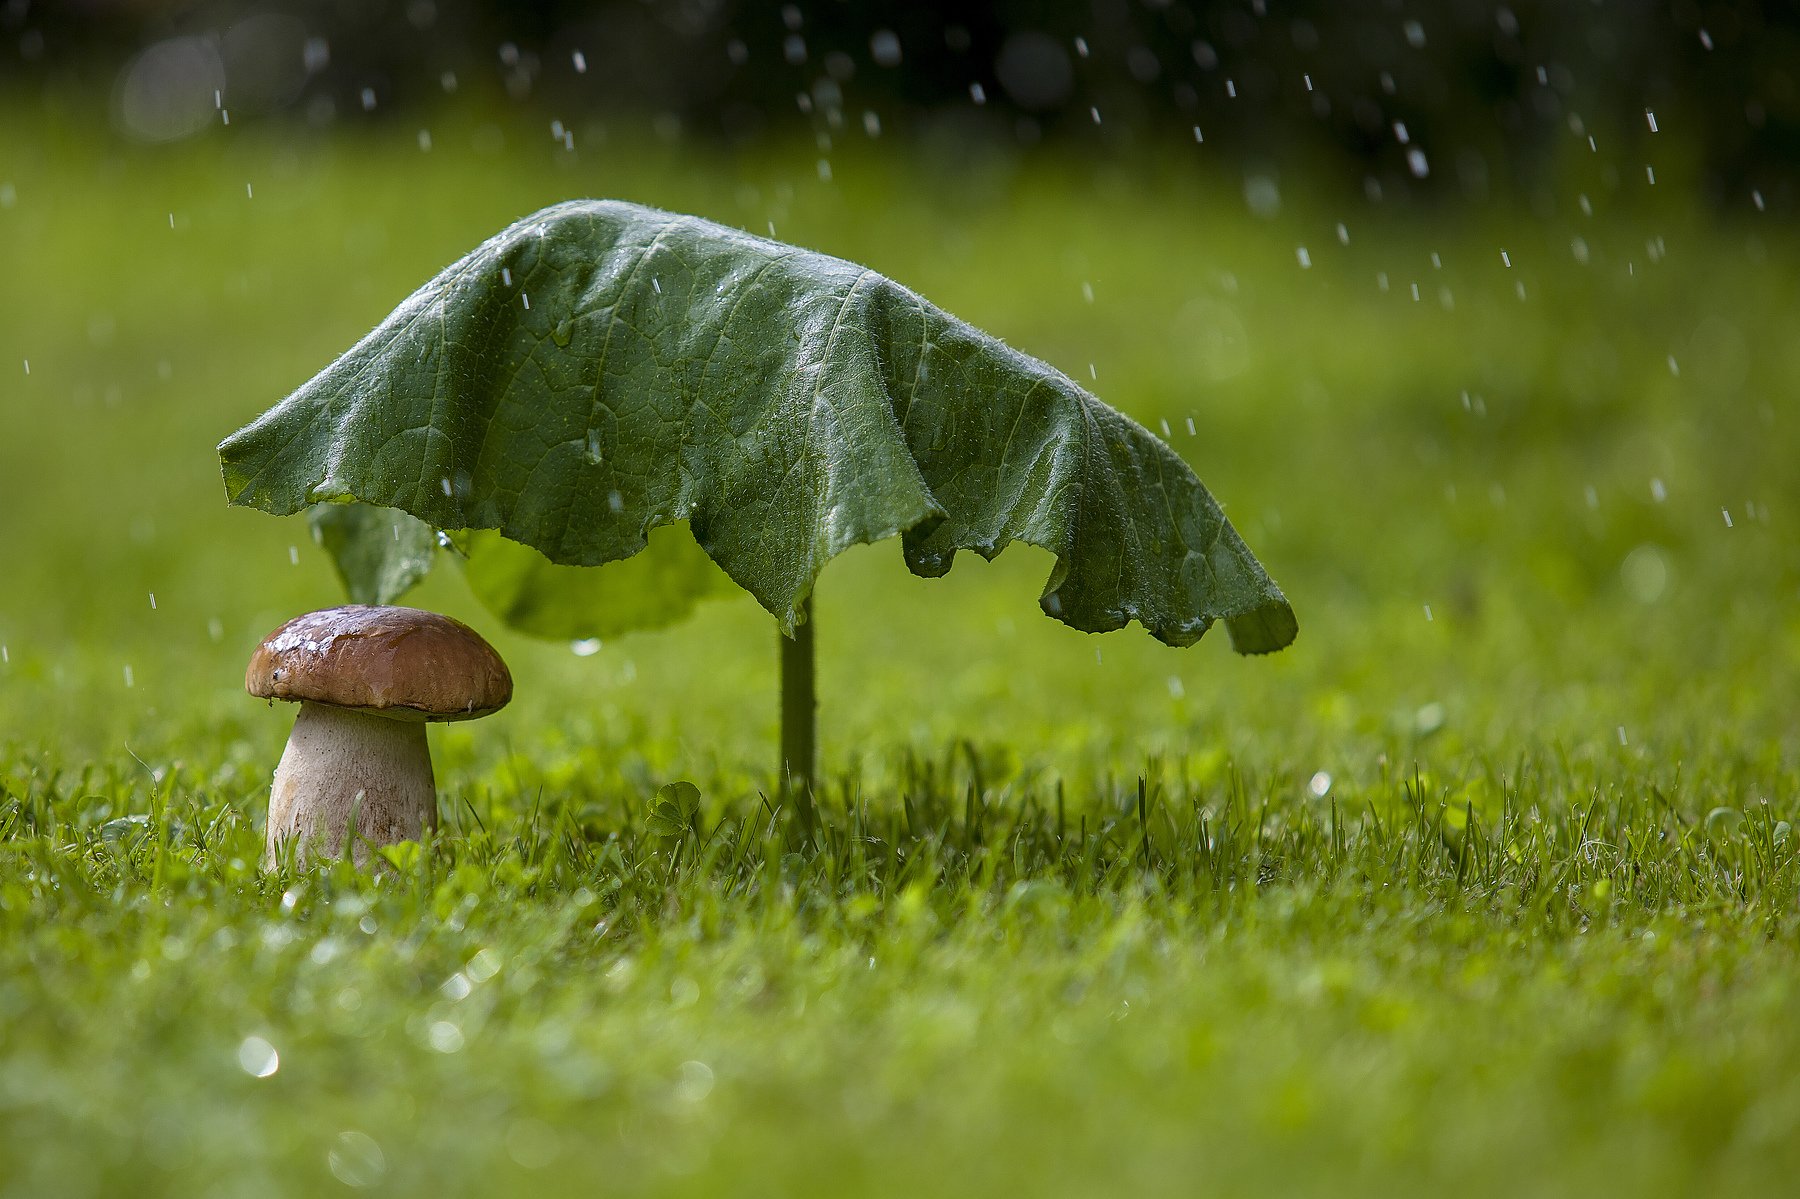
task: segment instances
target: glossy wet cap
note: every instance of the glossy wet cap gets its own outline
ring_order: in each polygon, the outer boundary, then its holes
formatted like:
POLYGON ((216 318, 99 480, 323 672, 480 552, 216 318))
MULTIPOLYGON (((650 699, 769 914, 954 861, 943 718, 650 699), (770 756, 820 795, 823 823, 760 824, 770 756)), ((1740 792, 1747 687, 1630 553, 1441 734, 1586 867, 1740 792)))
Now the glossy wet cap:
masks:
POLYGON ((289 701, 307 701, 375 713, 399 719, 447 721, 482 717, 509 703, 513 684, 506 665, 484 639, 462 623, 438 614, 404 607, 352 605, 312 612, 289 621, 270 634, 253 654, 246 673, 246 689, 252 696, 289 701))

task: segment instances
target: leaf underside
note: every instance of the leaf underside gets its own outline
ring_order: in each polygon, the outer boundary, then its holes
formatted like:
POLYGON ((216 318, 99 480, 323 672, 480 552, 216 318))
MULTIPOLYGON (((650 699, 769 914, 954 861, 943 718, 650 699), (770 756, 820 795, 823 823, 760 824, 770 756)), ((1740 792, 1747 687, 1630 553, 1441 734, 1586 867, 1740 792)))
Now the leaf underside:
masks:
MULTIPOLYGON (((230 501, 285 515, 324 500, 396 507, 439 529, 493 530, 563 566, 595 566, 636 556, 655 527, 687 521, 699 548, 791 630, 821 568, 846 547, 900 535, 908 567, 921 576, 941 576, 963 548, 991 558, 1016 539, 1048 549, 1058 559, 1039 601, 1046 613, 1082 631, 1109 631, 1135 619, 1166 644, 1189 645, 1222 618, 1239 652, 1270 652, 1291 643, 1297 628, 1291 608, 1191 470, 1166 444, 1050 367, 958 320, 887 278, 857 265, 706 222, 615 201, 576 201, 553 206, 502 231, 426 284, 340 359, 219 447, 230 501)), ((390 528, 371 518, 368 537, 390 528)))

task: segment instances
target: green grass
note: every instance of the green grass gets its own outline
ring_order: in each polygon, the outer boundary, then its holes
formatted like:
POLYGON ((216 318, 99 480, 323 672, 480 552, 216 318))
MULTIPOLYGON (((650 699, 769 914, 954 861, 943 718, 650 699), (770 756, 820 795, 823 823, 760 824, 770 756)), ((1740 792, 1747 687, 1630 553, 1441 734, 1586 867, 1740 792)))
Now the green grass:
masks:
POLYGON ((1312 207, 1292 179, 1276 220, 1246 216, 1237 180, 1186 152, 1159 169, 1043 157, 946 164, 926 145, 837 155, 827 184, 809 152, 745 159, 588 136, 571 156, 520 123, 494 152, 473 118, 445 117, 422 155, 413 129, 274 140, 254 131, 156 152, 105 144, 73 108, 0 131, 0 239, 8 276, 0 311, 0 1195, 378 1193, 1071 1194, 1786 1193, 1800 1165, 1800 864, 1790 826, 1800 802, 1800 560, 1788 522, 1800 503, 1790 391, 1800 376, 1800 245, 1790 232, 1684 208, 1666 177, 1655 193, 1567 174, 1551 214, 1312 207), (1090 639, 1040 617, 1033 602, 1049 560, 1023 546, 930 583, 908 576, 892 543, 845 554, 818 590, 825 815, 812 835, 774 814, 775 649, 771 619, 743 598, 583 657, 497 631, 447 569, 416 597, 490 632, 518 677, 517 702, 494 719, 433 730, 445 829, 382 872, 258 873, 263 803, 290 717, 241 694, 249 649, 286 616, 339 599, 329 568, 298 523, 225 509, 212 445, 344 348, 436 268, 523 211, 586 193, 692 210, 866 262, 1073 374, 1171 440, 1214 488, 1301 613, 1301 641, 1276 659, 1237 660, 1220 641, 1173 652, 1135 630, 1090 639), (676 841, 643 831, 654 788, 679 777, 702 788, 700 825, 676 841))

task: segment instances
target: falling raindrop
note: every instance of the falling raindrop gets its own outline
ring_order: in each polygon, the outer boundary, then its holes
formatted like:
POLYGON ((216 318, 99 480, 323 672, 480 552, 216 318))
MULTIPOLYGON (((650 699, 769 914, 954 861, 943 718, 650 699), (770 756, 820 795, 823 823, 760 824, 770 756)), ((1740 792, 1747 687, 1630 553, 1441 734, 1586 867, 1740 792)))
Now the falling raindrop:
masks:
POLYGON ((298 550, 296 545, 290 545, 289 551, 290 565, 298 566, 298 550))
POLYGON ((585 74, 587 67, 587 61, 584 54, 581 50, 577 49, 572 52, 572 63, 575 71, 579 74, 585 74))
POLYGON ((1297 247, 1296 254, 1298 263, 1301 269, 1310 269, 1312 265, 1312 261, 1307 247, 1303 246, 1297 247))
POLYGON ((1722 508, 1721 511, 1725 526, 1729 529, 1734 527, 1731 515, 1728 508, 1722 508))
POLYGON ((1434 618, 1430 604, 1423 605, 1424 616, 1427 622, 1433 622, 1434 618))
POLYGON ((1414 176, 1421 179, 1426 178, 1429 174, 1429 164, 1424 149, 1415 146, 1408 149, 1407 160, 1409 169, 1414 176))
POLYGON ((1650 490, 1654 502, 1661 503, 1667 499, 1667 491, 1664 482, 1659 478, 1652 478, 1650 482, 1650 490))

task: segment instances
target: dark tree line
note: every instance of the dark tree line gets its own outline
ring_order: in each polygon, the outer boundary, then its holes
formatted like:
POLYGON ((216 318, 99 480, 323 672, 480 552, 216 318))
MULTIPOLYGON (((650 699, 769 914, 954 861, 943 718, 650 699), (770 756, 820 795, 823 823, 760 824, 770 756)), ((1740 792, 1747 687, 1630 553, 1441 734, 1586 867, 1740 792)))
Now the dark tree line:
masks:
POLYGON ((0 0, 0 72, 12 85, 111 89, 134 54, 169 37, 215 38, 225 52, 230 89, 256 107, 303 119, 377 119, 437 102, 447 88, 474 88, 565 116, 643 112, 691 135, 741 142, 811 130, 823 143, 948 126, 969 136, 1025 144, 1059 140, 1123 146, 1188 138, 1247 162, 1280 155, 1363 184, 1420 194, 1529 195, 1570 151, 1593 137, 1617 158, 1654 136, 1681 140, 1702 160, 1705 185, 1724 202, 1759 191, 1770 204, 1789 200, 1800 161, 1800 8, 1719 0, 1226 0, 1049 0, 1042 2, 683 0, 668 2, 337 0, 326 3, 157 3, 152 0, 0 0))

